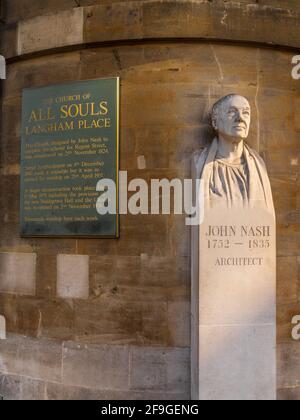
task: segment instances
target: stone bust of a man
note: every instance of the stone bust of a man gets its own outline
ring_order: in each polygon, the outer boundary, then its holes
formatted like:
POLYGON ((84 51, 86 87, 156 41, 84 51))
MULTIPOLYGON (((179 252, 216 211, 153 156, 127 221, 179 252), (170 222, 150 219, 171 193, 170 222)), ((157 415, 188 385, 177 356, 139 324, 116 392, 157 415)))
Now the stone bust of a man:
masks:
POLYGON ((246 140, 249 134, 251 118, 251 108, 248 100, 242 96, 235 94, 230 94, 217 101, 212 108, 212 125, 216 133, 216 137, 208 148, 203 151, 197 163, 198 173, 202 179, 207 207, 224 206, 228 208, 245 207, 259 207, 273 211, 273 202, 270 184, 265 165, 261 157, 247 145, 246 140))

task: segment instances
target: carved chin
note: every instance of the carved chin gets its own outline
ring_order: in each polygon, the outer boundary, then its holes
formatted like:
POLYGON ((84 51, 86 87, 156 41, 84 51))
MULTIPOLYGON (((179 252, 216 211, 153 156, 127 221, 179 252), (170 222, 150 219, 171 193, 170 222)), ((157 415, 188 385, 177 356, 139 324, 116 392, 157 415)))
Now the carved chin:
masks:
POLYGON ((247 138, 247 133, 244 131, 237 131, 233 133, 233 135, 234 137, 242 140, 247 138))
POLYGON ((243 129, 240 129, 236 128, 235 131, 237 134, 242 136, 243 137, 247 137, 247 129, 241 128, 243 129))

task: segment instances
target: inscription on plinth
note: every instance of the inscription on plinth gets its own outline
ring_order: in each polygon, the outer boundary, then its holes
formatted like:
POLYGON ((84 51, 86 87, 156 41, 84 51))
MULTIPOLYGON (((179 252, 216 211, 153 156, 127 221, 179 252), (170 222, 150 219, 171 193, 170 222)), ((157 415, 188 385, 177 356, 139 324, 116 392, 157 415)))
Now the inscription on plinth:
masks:
POLYGON ((199 399, 275 399, 276 380, 275 359, 276 328, 275 323, 276 276, 274 260, 276 243, 274 217, 262 211, 222 212, 222 217, 217 209, 209 213, 200 228, 199 281, 199 399), (214 227, 214 223, 221 219, 224 224, 219 227, 214 227), (265 225, 257 225, 257 221, 265 225))

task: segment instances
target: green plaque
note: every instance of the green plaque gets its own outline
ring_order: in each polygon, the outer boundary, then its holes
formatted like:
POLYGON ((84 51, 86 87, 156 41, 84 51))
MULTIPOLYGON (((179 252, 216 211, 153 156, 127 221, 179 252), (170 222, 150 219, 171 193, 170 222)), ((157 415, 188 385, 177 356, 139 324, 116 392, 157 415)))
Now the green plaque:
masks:
POLYGON ((119 149, 119 78, 73 82, 66 84, 23 90, 22 115, 21 178, 21 196, 20 211, 22 236, 37 237, 100 237, 115 238, 119 236, 118 195, 119 149), (96 204, 101 193, 96 191, 97 182, 103 179, 114 180, 116 187, 116 214, 99 215, 97 211, 96 204))

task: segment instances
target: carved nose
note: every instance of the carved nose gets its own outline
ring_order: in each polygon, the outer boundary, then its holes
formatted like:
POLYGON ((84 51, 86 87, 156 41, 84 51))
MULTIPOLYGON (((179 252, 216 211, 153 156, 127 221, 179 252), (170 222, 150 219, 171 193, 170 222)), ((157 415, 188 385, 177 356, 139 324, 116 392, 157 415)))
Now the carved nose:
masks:
POLYGON ((246 121, 245 120, 241 114, 238 114, 236 120, 236 122, 241 122, 245 124, 246 126, 246 121))

